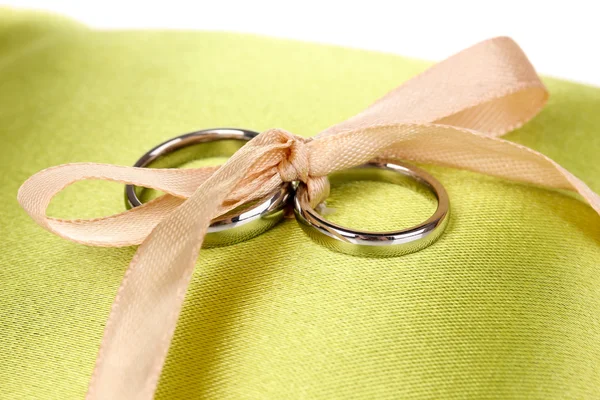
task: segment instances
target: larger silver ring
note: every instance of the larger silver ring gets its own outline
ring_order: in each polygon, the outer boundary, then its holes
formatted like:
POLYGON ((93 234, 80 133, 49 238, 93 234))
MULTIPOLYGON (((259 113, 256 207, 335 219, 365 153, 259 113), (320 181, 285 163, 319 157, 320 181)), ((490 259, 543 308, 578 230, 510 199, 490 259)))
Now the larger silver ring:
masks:
MULTIPOLYGON (((174 168, 194 159, 198 159, 198 155, 205 157, 230 156, 248 141, 259 134, 253 131, 233 128, 217 128, 188 133, 168 140, 156 146, 143 155, 133 166, 138 167, 174 168)), ((292 192, 291 183, 283 183, 277 190, 260 200, 230 212, 213 220, 209 227, 203 243, 203 247, 211 247, 229 245, 250 239, 264 232, 272 227, 283 218, 285 208, 292 192)), ((142 189, 133 185, 125 185, 126 206, 130 208, 140 206, 142 202, 139 197, 142 189)))
POLYGON ((383 232, 372 232, 355 230, 335 224, 319 215, 309 204, 306 185, 300 182, 294 200, 294 209, 296 217, 304 231, 313 239, 319 243, 331 249, 348 254, 360 256, 374 256, 379 257, 398 256, 418 251, 430 245, 438 239, 447 225, 449 213, 449 199, 444 187, 434 178, 423 170, 416 167, 398 163, 380 162, 373 162, 358 167, 334 173, 329 176, 329 180, 370 180, 400 183, 407 179, 414 181, 431 191, 436 197, 438 201, 438 206, 434 214, 424 222, 412 228, 395 231, 383 232))

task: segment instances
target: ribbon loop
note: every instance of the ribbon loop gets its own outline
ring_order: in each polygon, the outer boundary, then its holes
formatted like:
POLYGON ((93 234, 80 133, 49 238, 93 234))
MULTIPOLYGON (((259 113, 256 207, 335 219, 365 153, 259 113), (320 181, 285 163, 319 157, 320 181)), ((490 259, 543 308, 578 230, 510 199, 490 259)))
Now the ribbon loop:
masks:
POLYGON ((387 125, 405 123, 440 123, 473 130, 492 136, 497 136, 517 128, 530 119, 542 108, 548 97, 547 91, 521 48, 509 37, 497 37, 479 43, 452 56, 406 82, 377 101, 361 113, 322 132, 319 137, 351 130, 363 129, 379 125, 387 125))
POLYGON ((72 163, 46 169, 32 176, 20 187, 17 197, 19 202, 26 211, 40 226, 61 237, 79 243, 96 246, 128 246, 140 244, 163 218, 181 204, 217 169, 213 167, 198 169, 149 169, 90 163, 72 163), (99 179, 122 183, 127 183, 163 191, 168 194, 137 208, 122 213, 101 218, 68 220, 48 217, 46 211, 53 197, 68 186, 76 182, 90 179, 99 179))

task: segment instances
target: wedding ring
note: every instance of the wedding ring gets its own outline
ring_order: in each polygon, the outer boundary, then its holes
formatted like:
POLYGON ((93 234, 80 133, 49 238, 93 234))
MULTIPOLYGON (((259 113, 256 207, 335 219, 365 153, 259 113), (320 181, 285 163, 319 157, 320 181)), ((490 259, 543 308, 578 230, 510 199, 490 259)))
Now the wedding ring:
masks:
POLYGON ((361 231, 340 226, 329 221, 314 210, 309 204, 306 185, 302 182, 298 185, 294 199, 294 210, 296 218, 307 235, 317 242, 329 248, 340 252, 358 256, 384 257, 404 255, 418 251, 430 245, 440 237, 446 226, 449 218, 449 200, 445 189, 438 181, 422 169, 397 162, 392 163, 385 162, 373 162, 357 167, 332 174, 328 176, 331 182, 340 181, 368 180, 389 182, 398 184, 415 183, 427 189, 436 197, 438 202, 437 209, 431 217, 422 223, 411 228, 386 232, 377 232, 361 231))
MULTIPOLYGON (((148 151, 135 163, 133 167, 176 168, 184 163, 200 158, 230 156, 248 141, 257 136, 257 132, 242 129, 228 128, 218 128, 198 131, 175 137, 160 144, 148 151)), ((264 232, 272 227, 284 217, 284 210, 293 191, 290 183, 285 182, 276 190, 257 202, 253 202, 229 212, 224 215, 214 219, 209 227, 203 243, 204 247, 224 246, 247 240, 264 232)), ((144 189, 133 185, 126 185, 125 190, 126 207, 130 208, 142 205, 140 195, 144 189)))

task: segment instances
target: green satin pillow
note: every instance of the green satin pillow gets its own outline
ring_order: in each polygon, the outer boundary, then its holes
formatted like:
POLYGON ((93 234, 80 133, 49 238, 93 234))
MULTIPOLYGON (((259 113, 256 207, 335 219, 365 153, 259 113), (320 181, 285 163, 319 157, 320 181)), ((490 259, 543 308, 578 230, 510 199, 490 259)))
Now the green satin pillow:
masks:
MULTIPOLYGON (((423 251, 403 257, 384 259, 355 258, 329 251, 310 241, 292 219, 257 238, 231 247, 202 250, 156 396, 162 399, 600 399, 600 217, 574 196, 461 171, 429 166, 428 170, 446 186, 452 201, 452 219, 442 240, 423 251)), ((62 18, 4 9, 0 11, 0 159, 2 182, 0 220, 0 399, 76 399, 84 396, 111 303, 135 248, 91 248, 65 241, 36 226, 16 204, 16 191, 26 178, 41 169, 63 163, 85 161, 131 165, 145 150, 172 136, 207 127, 234 126, 260 131, 277 126, 307 137, 349 117, 430 64, 391 55, 253 36, 210 32, 94 31, 62 18)), ((537 118, 506 137, 545 153, 600 192, 600 89, 546 78, 552 100, 537 118)), ((390 184, 359 182, 334 188, 328 205, 337 209, 332 219, 354 227, 375 229, 408 226, 425 218, 434 206, 417 193, 390 184)), ((123 211, 123 186, 102 182, 83 182, 70 187, 51 204, 50 215, 86 218, 123 211)))

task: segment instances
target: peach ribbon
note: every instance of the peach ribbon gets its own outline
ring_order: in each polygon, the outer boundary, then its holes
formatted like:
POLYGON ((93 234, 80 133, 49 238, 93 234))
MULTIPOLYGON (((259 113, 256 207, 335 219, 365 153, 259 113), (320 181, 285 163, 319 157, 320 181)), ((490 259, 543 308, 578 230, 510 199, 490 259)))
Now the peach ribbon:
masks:
POLYGON ((19 190, 18 199, 22 206, 39 225, 62 237, 80 243, 97 246, 125 246, 141 244, 125 275, 108 320, 87 395, 87 399, 148 399, 153 397, 199 251, 211 219, 243 203, 263 197, 285 181, 299 180, 308 183, 311 204, 316 205, 328 195, 327 175, 334 171, 349 168, 377 158, 395 158, 465 169, 516 181, 577 192, 600 214, 600 197, 577 178, 549 158, 533 150, 496 137, 520 126, 535 115, 544 105, 548 95, 535 71, 518 45, 508 38, 501 37, 482 42, 440 63, 391 92, 358 115, 324 131, 313 140, 302 138, 278 129, 266 131, 248 143, 219 168, 159 170, 86 163, 68 164, 46 169, 29 178, 19 190), (67 186, 82 179, 103 179, 159 189, 167 194, 138 208, 108 217, 89 220, 66 220, 46 217, 46 209, 53 196, 67 186))

